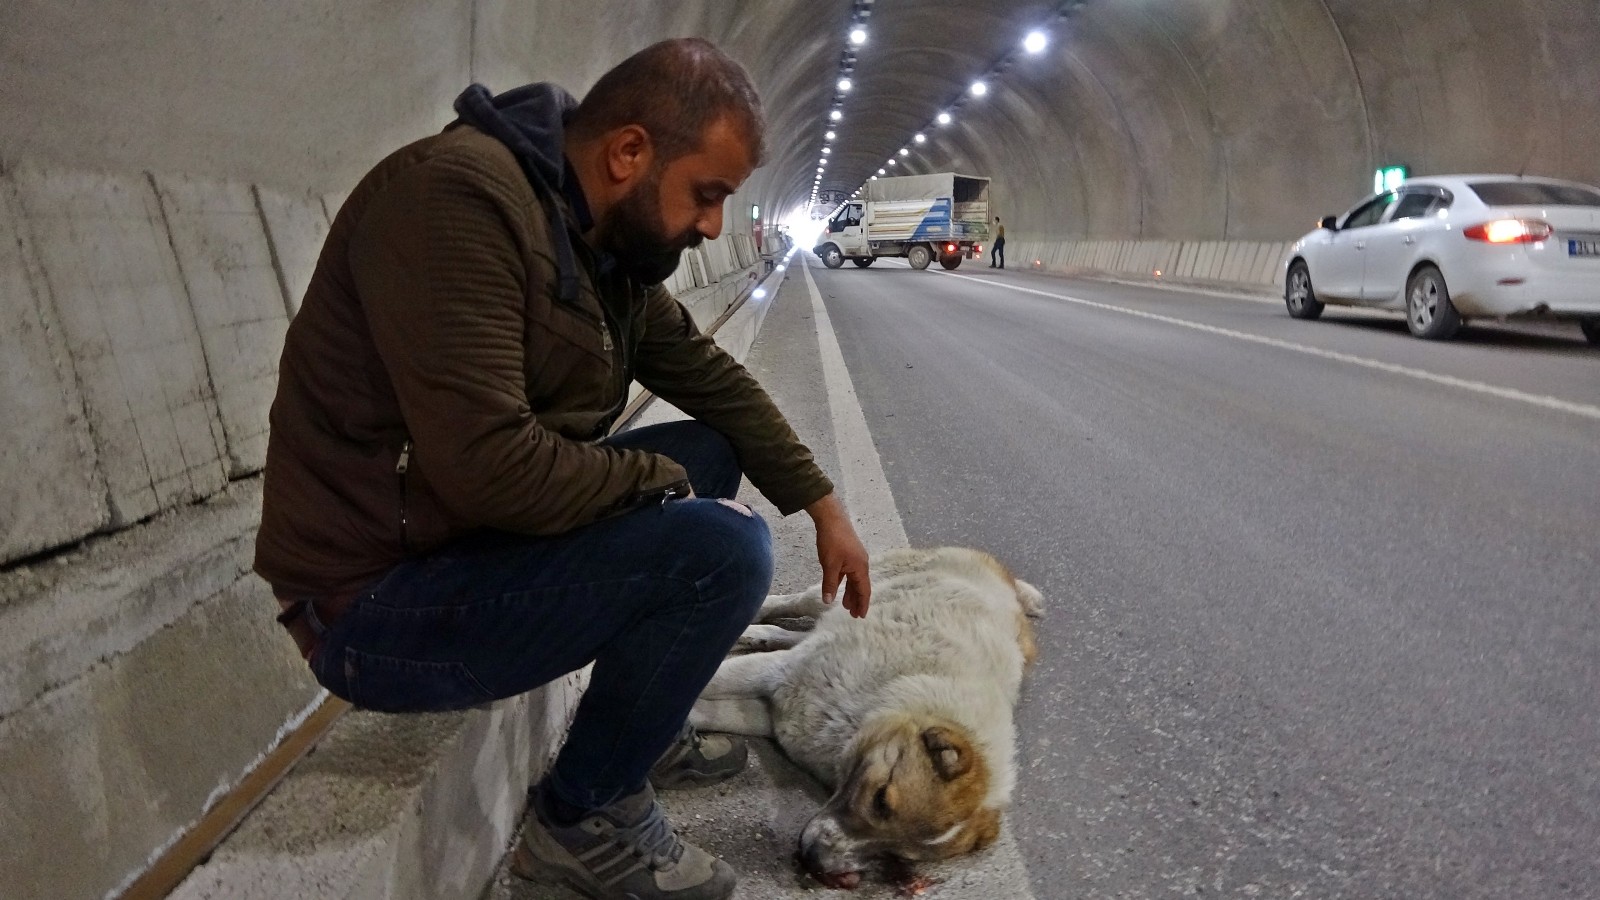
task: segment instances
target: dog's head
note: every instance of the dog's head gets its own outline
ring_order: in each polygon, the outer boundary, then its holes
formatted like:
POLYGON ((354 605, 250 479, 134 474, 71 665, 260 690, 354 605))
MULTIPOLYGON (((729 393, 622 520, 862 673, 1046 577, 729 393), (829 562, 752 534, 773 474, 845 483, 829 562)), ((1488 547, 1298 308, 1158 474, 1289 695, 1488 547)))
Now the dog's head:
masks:
POLYGON ((966 729, 950 721, 923 716, 893 713, 868 721, 852 745, 850 769, 832 798, 803 828, 799 849, 801 862, 810 873, 831 887, 854 888, 859 882, 861 870, 876 857, 890 856, 909 861, 929 861, 953 857, 987 847, 999 835, 999 810, 987 805, 990 783, 989 765, 966 729))

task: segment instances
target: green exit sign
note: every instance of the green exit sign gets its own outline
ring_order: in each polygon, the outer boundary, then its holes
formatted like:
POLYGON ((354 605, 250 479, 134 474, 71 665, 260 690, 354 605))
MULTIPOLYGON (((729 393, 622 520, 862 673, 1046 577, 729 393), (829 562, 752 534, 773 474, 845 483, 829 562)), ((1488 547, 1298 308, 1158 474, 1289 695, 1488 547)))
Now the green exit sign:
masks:
POLYGON ((1402 165, 1382 167, 1376 170, 1374 184, 1374 193, 1380 193, 1395 189, 1407 180, 1409 176, 1409 167, 1402 165))

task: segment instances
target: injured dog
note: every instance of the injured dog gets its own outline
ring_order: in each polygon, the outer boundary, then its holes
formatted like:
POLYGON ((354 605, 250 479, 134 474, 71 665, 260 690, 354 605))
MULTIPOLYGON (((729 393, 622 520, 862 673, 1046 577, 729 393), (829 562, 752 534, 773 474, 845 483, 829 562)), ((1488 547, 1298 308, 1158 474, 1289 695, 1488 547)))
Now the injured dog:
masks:
POLYGON ((874 586, 870 615, 860 621, 822 602, 820 584, 798 594, 768 597, 757 621, 818 616, 814 631, 797 633, 768 624, 753 625, 739 641, 744 648, 773 651, 729 657, 696 702, 691 720, 700 729, 774 738, 787 754, 835 792, 803 829, 799 858, 810 872, 828 886, 853 888, 867 862, 884 855, 907 861, 939 860, 982 849, 995 840, 1015 782, 1013 713, 1023 673, 1037 654, 1030 620, 1042 614, 1042 595, 987 553, 963 548, 890 551, 871 560, 874 586))

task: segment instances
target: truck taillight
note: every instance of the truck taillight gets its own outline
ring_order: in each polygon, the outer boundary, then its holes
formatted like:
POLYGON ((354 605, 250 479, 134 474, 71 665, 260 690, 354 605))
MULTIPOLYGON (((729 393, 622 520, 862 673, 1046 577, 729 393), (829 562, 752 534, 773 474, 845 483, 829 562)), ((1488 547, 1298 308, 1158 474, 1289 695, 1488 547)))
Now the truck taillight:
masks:
POLYGON ((951 243, 946 245, 946 249, 947 253, 952 253, 956 252, 957 248, 956 244, 951 243))
POLYGON ((1496 244, 1532 243, 1547 240, 1553 233, 1553 227, 1544 221, 1525 219, 1502 219, 1465 228, 1462 233, 1467 239, 1496 244))

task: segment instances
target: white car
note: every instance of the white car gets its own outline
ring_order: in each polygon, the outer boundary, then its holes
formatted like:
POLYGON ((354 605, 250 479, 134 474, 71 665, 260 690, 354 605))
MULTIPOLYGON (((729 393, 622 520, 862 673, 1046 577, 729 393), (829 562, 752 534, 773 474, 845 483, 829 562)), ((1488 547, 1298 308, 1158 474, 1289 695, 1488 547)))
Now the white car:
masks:
POLYGON ((1370 197, 1341 217, 1330 217, 1293 245, 1284 263, 1285 302, 1292 317, 1317 319, 1326 304, 1359 305, 1404 311, 1411 333, 1421 338, 1448 339, 1470 318, 1546 315, 1577 320, 1590 344, 1600 344, 1600 189, 1572 182, 1511 175, 1455 175, 1412 178, 1395 189, 1370 197))

